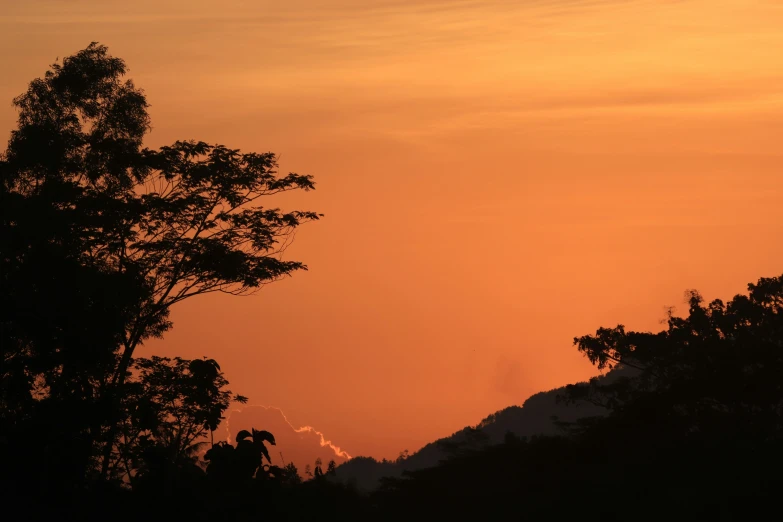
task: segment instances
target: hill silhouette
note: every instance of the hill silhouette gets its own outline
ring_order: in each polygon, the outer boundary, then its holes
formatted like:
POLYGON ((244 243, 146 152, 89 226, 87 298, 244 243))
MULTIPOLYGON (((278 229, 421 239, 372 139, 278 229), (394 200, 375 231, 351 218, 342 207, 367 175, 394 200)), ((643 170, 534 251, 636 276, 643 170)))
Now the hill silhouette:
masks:
MULTIPOLYGON (((504 443, 509 435, 522 438, 546 435, 552 436, 565 434, 561 423, 574 423, 579 419, 605 415, 607 409, 585 400, 568 402, 563 400, 567 392, 567 386, 533 394, 520 406, 510 406, 489 415, 474 426, 468 426, 448 436, 429 443, 410 455, 402 455, 396 460, 377 460, 371 457, 356 457, 338 466, 336 470, 336 480, 364 491, 371 491, 379 487, 385 478, 400 478, 407 472, 431 468, 462 452, 483 449, 504 443)), ((622 376, 628 376, 634 373, 633 368, 619 367, 596 379, 599 383, 609 383, 622 376)), ((589 383, 584 382, 575 385, 587 387, 589 383)))

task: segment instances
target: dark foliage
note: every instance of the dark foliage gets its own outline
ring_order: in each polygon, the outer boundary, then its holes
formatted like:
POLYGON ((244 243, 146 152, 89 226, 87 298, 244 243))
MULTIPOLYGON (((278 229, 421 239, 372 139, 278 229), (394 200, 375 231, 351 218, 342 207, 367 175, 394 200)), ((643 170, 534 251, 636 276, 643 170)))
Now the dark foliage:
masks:
POLYGON ((749 286, 749 296, 739 295, 726 304, 716 300, 705 306, 697 292, 689 292, 689 311, 687 317, 670 316, 668 329, 659 333, 628 332, 622 327, 599 329, 595 335, 574 339, 578 349, 600 368, 618 365, 631 368, 610 379, 593 379, 589 384, 568 386, 564 398, 568 401, 589 401, 604 407, 608 413, 569 423, 570 435, 521 440, 511 436, 501 445, 464 453, 432 468, 409 472, 404 478, 387 480, 378 495, 390 520, 436 506, 444 519, 509 518, 523 520, 559 520, 571 517, 592 520, 729 520, 766 519, 776 510, 783 481, 779 472, 783 457, 783 277, 762 279, 749 286))
POLYGON ((150 124, 144 93, 125 77, 125 62, 108 54, 106 47, 94 44, 55 65, 13 102, 20 114, 5 151, 0 156, 0 208, 3 214, 0 235, 0 282, 3 300, 0 321, 0 451, 5 485, 74 495, 95 480, 130 480, 165 461, 178 461, 203 430, 214 430, 230 395, 215 361, 134 360, 135 349, 148 338, 160 336, 171 327, 170 306, 191 297, 212 292, 246 294, 305 267, 301 262, 284 260, 280 257, 300 224, 319 218, 314 212, 281 210, 260 205, 269 196, 292 190, 315 188, 310 175, 278 175, 274 153, 249 153, 196 141, 180 141, 154 151, 142 145, 150 124))

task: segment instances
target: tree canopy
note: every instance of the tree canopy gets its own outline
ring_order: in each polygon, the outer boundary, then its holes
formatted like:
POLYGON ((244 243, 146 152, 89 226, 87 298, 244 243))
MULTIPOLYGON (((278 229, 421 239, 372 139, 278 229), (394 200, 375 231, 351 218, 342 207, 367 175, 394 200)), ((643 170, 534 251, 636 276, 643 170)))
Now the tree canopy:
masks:
MULTIPOLYGON (((279 176, 275 153, 250 153, 198 141, 180 141, 153 150, 143 145, 151 126, 145 93, 125 77, 127 67, 122 59, 111 56, 105 46, 95 43, 52 66, 43 77, 32 81, 27 91, 14 99, 19 121, 0 159, 2 210, 2 287, 5 313, 2 322, 2 423, 11 432, 22 427, 37 410, 51 406, 67 417, 68 439, 78 438, 91 449, 84 454, 83 472, 87 474, 96 444, 102 447, 102 475, 108 474, 123 420, 123 403, 133 388, 124 385, 134 370, 133 358, 137 347, 147 339, 160 336, 171 327, 170 307, 188 298, 213 292, 243 295, 307 267, 301 262, 282 258, 298 227, 321 216, 313 211, 285 210, 263 204, 272 196, 292 190, 313 190, 313 176, 291 173, 279 176)), ((134 369, 149 377, 168 366, 158 359, 150 368, 139 362, 134 369)))

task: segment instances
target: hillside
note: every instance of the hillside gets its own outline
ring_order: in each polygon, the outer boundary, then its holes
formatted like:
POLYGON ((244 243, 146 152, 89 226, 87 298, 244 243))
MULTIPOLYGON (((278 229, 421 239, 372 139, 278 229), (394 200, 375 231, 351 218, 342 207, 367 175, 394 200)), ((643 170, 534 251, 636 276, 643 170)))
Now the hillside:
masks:
MULTIPOLYGON (((376 489, 383 477, 400 477, 406 471, 413 471, 435 466, 448 457, 465 449, 476 449, 502 443, 509 432, 518 437, 530 437, 536 435, 556 435, 561 432, 555 421, 573 422, 580 418, 605 414, 604 409, 589 403, 583 402, 568 404, 558 402, 557 397, 565 392, 565 386, 548 391, 538 393, 530 397, 520 406, 511 406, 490 415, 474 426, 469 426, 447 437, 431 442, 406 458, 401 458, 394 461, 378 461, 370 457, 356 457, 337 467, 337 480, 366 491, 376 489)), ((616 370, 599 379, 611 379, 620 374, 616 370)))

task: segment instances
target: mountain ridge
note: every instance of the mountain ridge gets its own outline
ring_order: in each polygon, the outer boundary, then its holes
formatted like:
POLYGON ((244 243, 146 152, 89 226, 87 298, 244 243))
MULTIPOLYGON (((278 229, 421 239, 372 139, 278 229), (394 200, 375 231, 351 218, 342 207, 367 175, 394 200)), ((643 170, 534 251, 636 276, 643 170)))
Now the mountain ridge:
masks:
MULTIPOLYGON (((335 480, 364 491, 375 490, 385 477, 399 478, 406 472, 435 466, 452 455, 461 451, 501 444, 509 434, 518 437, 530 437, 540 435, 557 435, 563 433, 562 429, 556 422, 574 422, 581 418, 606 414, 606 409, 584 401, 568 403, 557 399, 566 392, 566 385, 531 395, 521 406, 513 405, 490 414, 474 426, 468 426, 452 434, 429 443, 410 455, 403 454, 396 460, 377 460, 371 457, 356 456, 337 467, 335 480)), ((618 369, 596 378, 600 380, 612 379, 619 375, 618 369)), ((588 385, 585 381, 576 385, 588 385)))

